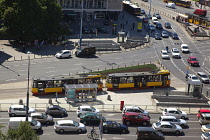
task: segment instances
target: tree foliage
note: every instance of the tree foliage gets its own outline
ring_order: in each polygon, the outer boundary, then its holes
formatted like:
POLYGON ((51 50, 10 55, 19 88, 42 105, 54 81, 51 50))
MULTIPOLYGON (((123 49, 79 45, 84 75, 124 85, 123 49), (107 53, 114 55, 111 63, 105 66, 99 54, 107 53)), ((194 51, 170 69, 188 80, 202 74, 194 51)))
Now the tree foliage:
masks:
POLYGON ((62 24, 61 26, 62 11, 60 6, 57 0, 0 0, 0 14, 3 21, 4 27, 5 28, 8 35, 13 38, 25 41, 31 41, 37 39, 41 40, 44 39, 52 39, 59 37, 62 33, 62 24))

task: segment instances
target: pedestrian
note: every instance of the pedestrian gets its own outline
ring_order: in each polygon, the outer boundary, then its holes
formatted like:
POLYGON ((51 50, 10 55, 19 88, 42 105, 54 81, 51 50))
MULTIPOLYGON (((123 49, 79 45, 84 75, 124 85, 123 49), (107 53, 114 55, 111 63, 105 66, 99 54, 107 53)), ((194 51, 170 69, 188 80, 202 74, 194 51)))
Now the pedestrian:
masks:
POLYGON ((58 102, 57 100, 58 96, 58 92, 56 92, 55 95, 55 101, 58 102))

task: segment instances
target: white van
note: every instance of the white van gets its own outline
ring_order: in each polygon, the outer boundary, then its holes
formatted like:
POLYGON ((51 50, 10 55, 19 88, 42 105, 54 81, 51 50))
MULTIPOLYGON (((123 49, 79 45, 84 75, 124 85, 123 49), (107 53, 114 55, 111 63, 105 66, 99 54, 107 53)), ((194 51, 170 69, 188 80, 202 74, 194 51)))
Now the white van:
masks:
POLYGON ((167 3, 166 6, 167 7, 175 9, 175 3, 167 3))
MULTIPOLYGON (((11 117, 8 124, 8 128, 11 129, 17 129, 19 126, 21 122, 26 121, 26 117, 11 117)), ((28 117, 28 122, 32 123, 31 124, 31 128, 37 131, 42 130, 42 126, 40 122, 32 119, 31 117, 28 117)))
POLYGON ((159 21, 158 20, 156 17, 152 17, 152 23, 155 24, 159 21))

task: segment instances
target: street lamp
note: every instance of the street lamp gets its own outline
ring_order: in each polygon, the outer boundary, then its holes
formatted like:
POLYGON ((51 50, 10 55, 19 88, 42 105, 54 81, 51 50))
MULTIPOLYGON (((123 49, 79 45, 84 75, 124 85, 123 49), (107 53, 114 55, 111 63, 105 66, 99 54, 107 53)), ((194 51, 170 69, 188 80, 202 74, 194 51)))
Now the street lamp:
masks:
POLYGON ((28 116, 29 116, 28 112, 29 108, 29 82, 30 68, 30 56, 28 56, 28 79, 27 88, 27 92, 26 96, 27 94, 26 99, 26 121, 28 121, 28 116))
POLYGON ((80 48, 81 50, 82 40, 82 31, 83 17, 83 0, 81 2, 81 7, 82 7, 81 11, 82 9, 81 13, 81 17, 80 30, 80 38, 79 42, 80 48))
MULTIPOLYGON (((151 12, 151 8, 152 0, 150 0, 150 4, 149 13, 149 20, 148 24, 150 24, 150 20, 151 12)), ((151 31, 150 29, 148 33, 149 35, 149 44, 150 42, 151 31)))

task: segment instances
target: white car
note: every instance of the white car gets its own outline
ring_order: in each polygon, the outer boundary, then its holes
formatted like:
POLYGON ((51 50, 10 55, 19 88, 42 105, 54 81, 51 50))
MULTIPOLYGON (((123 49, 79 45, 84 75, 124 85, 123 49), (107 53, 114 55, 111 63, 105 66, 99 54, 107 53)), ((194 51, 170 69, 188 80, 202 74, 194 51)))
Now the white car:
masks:
POLYGON ((80 115, 84 115, 86 113, 99 113, 101 112, 97 109, 91 106, 79 106, 76 112, 78 117, 80 117, 80 115))
POLYGON ((193 74, 188 74, 188 79, 190 79, 192 81, 196 82, 200 82, 199 78, 195 75, 193 74))
POLYGON ((182 130, 181 126, 168 122, 156 122, 158 123, 153 123, 152 127, 154 127, 152 128, 159 132, 171 133, 175 133, 176 135, 180 135, 178 134, 183 133, 183 128, 182 130))
POLYGON ((189 53, 189 48, 187 44, 181 44, 181 51, 184 53, 189 53))
POLYGON ((164 59, 170 59, 170 58, 166 50, 161 50, 161 58, 164 59))
POLYGON ((154 17, 152 17, 152 23, 154 24, 158 23, 158 18, 154 17))
MULTIPOLYGON (((13 105, 8 109, 8 113, 10 117, 19 116, 26 116, 26 106, 22 105, 13 105)), ((30 107, 29 106, 28 111, 29 115, 30 113, 34 113, 35 111, 35 109, 34 109, 30 107)))
POLYGON ((71 51, 69 50, 61 50, 60 52, 56 53, 55 57, 58 58, 70 58, 71 56, 71 51))
POLYGON ((125 106, 122 111, 122 115, 123 114, 126 112, 133 112, 140 113, 145 116, 148 116, 149 118, 149 115, 148 111, 142 109, 142 108, 135 106, 125 106))
POLYGON ((188 117, 186 113, 186 112, 180 110, 175 108, 167 108, 163 110, 162 113, 163 116, 175 116, 176 118, 183 119, 187 119, 188 117))
POLYGON ((186 121, 182 119, 178 119, 174 116, 161 116, 160 118, 159 116, 159 121, 157 122, 168 122, 179 125, 183 128, 188 126, 186 121))
POLYGON ((203 133, 204 132, 205 133, 206 132, 210 132, 210 124, 205 124, 207 125, 202 125, 201 129, 203 133))
POLYGON ((199 79, 200 79, 202 83, 209 83, 209 77, 203 72, 197 72, 197 75, 199 79))
POLYGON ((85 132, 86 131, 86 127, 83 123, 79 123, 75 121, 71 120, 57 120, 59 121, 55 122, 54 128, 56 133, 57 132, 63 133, 67 131, 71 131, 79 133, 85 132))
POLYGON ((203 133, 201 136, 202 140, 210 140, 210 132, 205 132, 207 133, 203 133))
POLYGON ((173 48, 171 51, 172 53, 172 57, 175 58, 181 58, 179 51, 177 48, 173 48))

